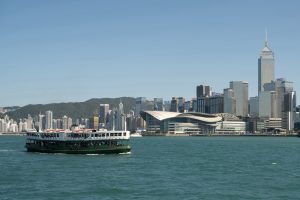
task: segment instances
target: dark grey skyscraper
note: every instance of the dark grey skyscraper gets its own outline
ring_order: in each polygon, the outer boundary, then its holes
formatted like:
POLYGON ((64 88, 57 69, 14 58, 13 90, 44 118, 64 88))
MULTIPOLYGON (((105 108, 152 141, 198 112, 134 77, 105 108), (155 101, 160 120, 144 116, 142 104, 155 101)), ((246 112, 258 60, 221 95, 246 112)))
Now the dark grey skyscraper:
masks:
POLYGON ((211 88, 210 86, 200 85, 198 87, 197 85, 196 92, 197 98, 204 97, 212 96, 211 95, 211 88))
POLYGON ((107 116, 109 112, 109 104, 100 104, 99 113, 99 123, 101 123, 105 125, 107 121, 107 116))
POLYGON ((295 119, 296 105, 296 92, 294 91, 290 92, 288 92, 284 94, 284 101, 283 105, 282 122, 283 128, 284 128, 289 131, 293 130, 294 128, 295 119))
POLYGON ((179 101, 177 97, 172 97, 171 104, 171 106, 170 111, 173 112, 178 112, 178 105, 179 101))

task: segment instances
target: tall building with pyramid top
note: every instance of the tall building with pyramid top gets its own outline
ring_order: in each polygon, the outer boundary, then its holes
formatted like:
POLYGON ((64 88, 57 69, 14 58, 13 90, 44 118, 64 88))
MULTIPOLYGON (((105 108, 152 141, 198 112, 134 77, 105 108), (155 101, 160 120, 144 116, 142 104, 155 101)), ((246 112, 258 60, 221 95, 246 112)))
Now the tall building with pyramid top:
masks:
POLYGON ((262 91, 265 91, 264 86, 267 83, 272 83, 270 82, 274 81, 275 73, 275 64, 274 55, 271 49, 269 48, 267 38, 267 33, 266 36, 265 44, 260 54, 260 56, 258 60, 258 93, 262 91))

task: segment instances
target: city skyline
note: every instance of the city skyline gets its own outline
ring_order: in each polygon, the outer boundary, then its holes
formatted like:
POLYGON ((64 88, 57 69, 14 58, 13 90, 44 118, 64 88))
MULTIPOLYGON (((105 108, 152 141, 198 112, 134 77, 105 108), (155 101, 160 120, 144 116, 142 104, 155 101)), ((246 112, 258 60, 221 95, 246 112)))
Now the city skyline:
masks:
POLYGON ((214 1, 182 3, 178 1, 160 1, 145 2, 131 1, 115 3, 94 1, 87 2, 79 1, 71 4, 65 1, 60 2, 18 1, 1 1, 0 25, 3 29, 0 34, 0 63, 2 76, 0 81, 2 88, 0 106, 23 106, 29 104, 84 101, 96 97, 116 97, 125 96, 154 98, 159 96, 165 100, 180 96, 190 99, 196 96, 196 86, 203 84, 211 86, 213 92, 223 92, 230 81, 247 81, 249 85, 249 98, 257 95, 258 81, 257 61, 265 41, 265 29, 268 28, 268 45, 275 54, 275 78, 283 78, 294 83, 294 91, 298 91, 300 87, 297 72, 300 62, 298 55, 300 49, 299 30, 297 25, 299 3, 294 1, 269 3, 256 1, 248 2, 218 2, 214 1))

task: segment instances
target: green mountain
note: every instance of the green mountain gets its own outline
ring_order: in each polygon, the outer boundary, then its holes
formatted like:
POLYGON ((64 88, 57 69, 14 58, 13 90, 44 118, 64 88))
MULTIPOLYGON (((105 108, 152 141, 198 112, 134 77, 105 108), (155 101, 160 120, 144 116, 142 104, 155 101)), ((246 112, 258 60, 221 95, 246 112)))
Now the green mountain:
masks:
POLYGON ((99 108, 100 104, 109 104, 111 109, 116 107, 117 108, 121 100, 122 104, 123 102, 124 112, 128 113, 130 109, 134 109, 135 105, 135 98, 129 97, 121 97, 119 98, 95 98, 82 102, 59 103, 45 104, 27 105, 18 109, 14 111, 9 112, 5 113, 11 118, 15 120, 18 120, 22 118, 27 118, 28 114, 29 114, 33 117, 38 115, 40 113, 44 114, 45 112, 49 110, 53 111, 53 118, 61 118, 65 115, 73 119, 82 118, 80 117, 87 118, 99 113, 99 108))

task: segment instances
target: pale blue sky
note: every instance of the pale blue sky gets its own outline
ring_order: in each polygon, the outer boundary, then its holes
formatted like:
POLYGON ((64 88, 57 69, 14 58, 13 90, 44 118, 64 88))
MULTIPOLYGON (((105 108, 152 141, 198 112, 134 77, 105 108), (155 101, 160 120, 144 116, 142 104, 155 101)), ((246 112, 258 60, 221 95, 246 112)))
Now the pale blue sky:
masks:
POLYGON ((133 97, 144 96, 150 99, 154 97, 162 97, 167 100, 174 96, 183 96, 189 99, 196 96, 196 86, 200 84, 211 85, 215 92, 222 92, 232 80, 244 80, 249 82, 249 96, 255 96, 257 92, 257 60, 264 44, 266 27, 268 31, 269 45, 274 52, 276 61, 275 70, 276 77, 283 77, 294 82, 294 88, 298 92, 300 88, 299 76, 300 72, 300 1, 293 0, 279 1, 242 0, 228 1, 213 0, 201 1, 150 0, 146 1, 116 0, 104 1, 44 0, 30 1, 0 0, 0 63, 1 79, 0 106, 7 106, 57 102, 83 101, 93 98, 129 96, 133 97))

